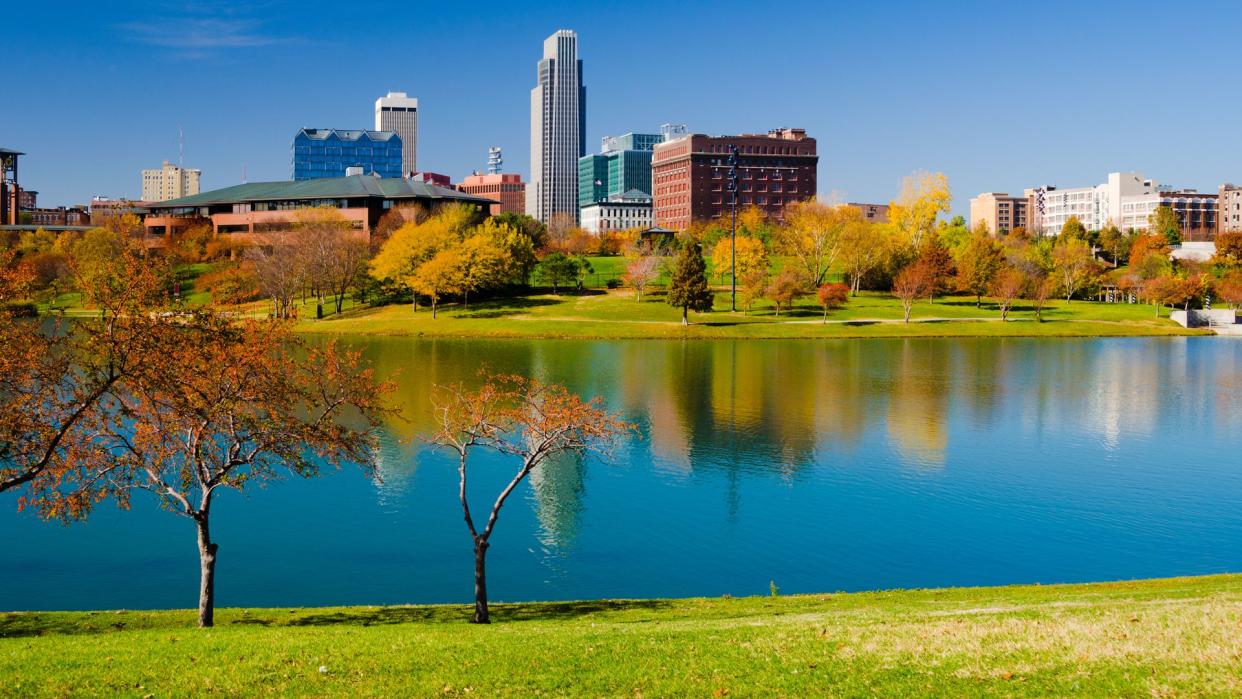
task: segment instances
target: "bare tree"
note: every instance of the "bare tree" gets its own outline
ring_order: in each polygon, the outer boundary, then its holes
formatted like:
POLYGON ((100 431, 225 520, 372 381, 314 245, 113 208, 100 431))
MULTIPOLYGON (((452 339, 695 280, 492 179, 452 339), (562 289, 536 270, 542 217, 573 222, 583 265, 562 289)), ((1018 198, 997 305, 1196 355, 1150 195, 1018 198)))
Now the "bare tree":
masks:
POLYGON ((475 599, 473 623, 490 624, 486 578, 486 553, 501 509, 516 487, 532 472, 550 459, 563 454, 581 455, 589 451, 607 453, 616 439, 636 428, 603 409, 600 398, 585 401, 560 386, 512 375, 488 376, 483 386, 476 391, 468 391, 459 386, 442 389, 437 406, 440 428, 428 441, 455 453, 458 457, 459 498, 474 549, 475 561, 474 581, 475 599), (485 524, 481 529, 476 526, 467 498, 467 480, 471 454, 476 447, 488 448, 515 459, 518 463, 516 472, 494 501, 485 524))
POLYGON ((258 245, 246 250, 246 258, 252 262, 259 285, 265 295, 271 298, 273 303, 273 316, 280 318, 290 318, 294 299, 303 288, 305 275, 303 261, 288 242, 288 235, 284 233, 272 233, 266 241, 269 245, 258 245))

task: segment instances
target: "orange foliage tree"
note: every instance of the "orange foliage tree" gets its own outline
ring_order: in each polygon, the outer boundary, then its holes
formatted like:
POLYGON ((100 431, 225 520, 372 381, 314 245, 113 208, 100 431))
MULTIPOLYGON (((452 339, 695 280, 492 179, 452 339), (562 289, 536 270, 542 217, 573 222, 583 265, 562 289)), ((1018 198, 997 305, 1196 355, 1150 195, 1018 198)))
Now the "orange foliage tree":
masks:
POLYGON ((68 475, 35 503, 44 516, 69 520, 87 516, 93 504, 109 497, 128 509, 132 490, 150 491, 170 511, 191 520, 195 526, 200 564, 198 625, 205 628, 214 624, 214 586, 218 547, 211 534, 211 513, 215 495, 226 490, 239 490, 289 474, 305 477, 316 476, 324 465, 358 464, 368 471, 373 468, 374 428, 385 411, 380 399, 392 386, 375 382, 370 371, 359 366, 359 354, 338 350, 333 343, 309 347, 293 340, 286 325, 276 321, 234 324, 205 308, 162 322, 154 329, 158 345, 128 377, 115 386, 88 443, 63 454, 63 473, 68 475))
POLYGON ((608 453, 616 440, 636 428, 604 409, 601 398, 585 401, 563 387, 513 375, 486 375, 483 387, 471 392, 460 386, 441 388, 437 403, 439 429, 428 441, 454 453, 458 458, 459 498, 474 549, 475 563, 475 600, 474 623, 490 623, 486 577, 486 554, 500 511, 509 497, 525 478, 550 459, 566 453, 580 456, 587 452, 608 453), (467 482, 471 456, 477 448, 490 449, 517 461, 517 470, 495 500, 482 527, 476 525, 467 497, 467 482))
MULTIPOLYGON (((168 308, 167 279, 155 265, 143 264, 133 246, 121 246, 118 255, 109 262, 110 271, 97 267, 90 276, 77 276, 84 302, 97 310, 95 315, 77 321, 71 333, 58 325, 47 331, 37 323, 16 321, 9 312, 0 307, 0 492, 19 492, 18 509, 41 498, 71 474, 65 456, 84 450, 101 417, 103 399, 156 350, 155 313, 168 308)), ((30 280, 22 278, 22 269, 0 265, 0 302, 19 294, 30 280)))

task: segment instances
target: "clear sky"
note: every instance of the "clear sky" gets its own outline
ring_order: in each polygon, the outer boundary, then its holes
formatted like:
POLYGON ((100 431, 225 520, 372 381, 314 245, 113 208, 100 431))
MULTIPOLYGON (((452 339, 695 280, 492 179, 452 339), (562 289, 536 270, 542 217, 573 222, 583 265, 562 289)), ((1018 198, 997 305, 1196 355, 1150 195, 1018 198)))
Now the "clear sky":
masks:
POLYGON ((421 2, 414 3, 150 1, 5 3, 0 41, 4 80, 0 89, 0 145, 26 152, 20 177, 45 206, 86 202, 93 195, 137 197, 140 169, 178 158, 178 126, 185 130, 185 165, 202 169, 204 189, 255 181, 290 178, 290 140, 300 127, 371 128, 374 98, 394 89, 420 99, 419 166, 459 178, 485 166, 487 146, 504 147, 507 171, 529 172, 529 96, 544 37, 561 27, 578 31, 588 93, 587 146, 592 153, 603 135, 655 129, 669 121, 706 133, 760 132, 780 126, 805 127, 819 142, 820 195, 835 191, 850 201, 889 201, 903 176, 917 169, 944 171, 950 179, 957 214, 981 191, 1015 191, 1042 183, 1075 186, 1099 183, 1110 170, 1139 170, 1165 183, 1207 189, 1242 177, 1242 142, 1239 138, 1242 2, 886 2, 882 3, 630 2, 621 3, 421 2))

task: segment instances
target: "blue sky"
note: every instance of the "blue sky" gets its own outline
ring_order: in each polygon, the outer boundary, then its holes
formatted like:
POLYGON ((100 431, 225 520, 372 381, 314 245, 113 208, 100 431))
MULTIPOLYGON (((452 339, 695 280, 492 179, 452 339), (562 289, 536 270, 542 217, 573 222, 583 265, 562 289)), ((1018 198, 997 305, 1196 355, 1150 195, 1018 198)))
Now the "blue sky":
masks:
POLYGON ((374 98, 390 90, 403 90, 420 99, 419 167, 461 177, 484 166, 488 145, 504 147, 507 171, 527 172, 529 164, 529 95, 543 38, 560 27, 578 31, 588 93, 588 150, 596 150, 601 135, 657 129, 662 122, 682 122, 698 133, 737 133, 800 125, 819 140, 821 195, 834 190, 851 201, 889 201, 903 176, 919 168, 946 172, 958 213, 978 191, 1012 191, 1044 183, 1075 186, 1097 183, 1112 170, 1139 170, 1163 182, 1207 190, 1242 177, 1242 141, 1236 137, 1242 101, 1236 76, 1242 57, 1236 31, 1242 20, 1242 4, 1118 2, 784 3, 414 3, 200 2, 10 3, 4 18, 5 96, 0 108, 0 146, 24 150, 21 178, 45 206, 86 202, 92 195, 137 196, 140 169, 178 158, 178 125, 185 130, 185 165, 202 169, 205 189, 238 183, 290 178, 290 140, 299 127, 370 128, 374 98))

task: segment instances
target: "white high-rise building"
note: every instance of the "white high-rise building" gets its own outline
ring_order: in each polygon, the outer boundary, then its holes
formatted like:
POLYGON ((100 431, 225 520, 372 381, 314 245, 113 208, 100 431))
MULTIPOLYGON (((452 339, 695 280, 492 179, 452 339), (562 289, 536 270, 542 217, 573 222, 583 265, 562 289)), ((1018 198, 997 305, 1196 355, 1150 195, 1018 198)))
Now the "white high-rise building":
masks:
POLYGON ((142 201, 165 201, 198 194, 200 189, 201 170, 185 168, 164 161, 160 169, 142 169, 142 201))
POLYGON ((1163 186, 1137 172, 1116 172, 1108 174, 1106 182, 1095 186, 1063 189, 1051 186, 1047 186, 1025 190, 1025 194, 1033 198, 1031 216, 1034 228, 1046 235, 1057 235, 1070 216, 1076 216, 1087 230, 1100 230, 1111 223, 1121 228, 1131 223, 1123 215, 1123 203, 1140 198, 1146 198, 1171 188, 1163 186))
POLYGON ((384 97, 378 98, 375 103, 375 131, 394 131, 400 136, 402 144, 402 176, 408 177, 417 171, 417 146, 418 102, 417 98, 409 98, 405 92, 390 92, 384 97))
POLYGON ((578 58, 577 33, 567 30, 559 30, 545 40, 542 60, 538 62, 537 85, 531 90, 531 178, 527 188, 526 213, 545 223, 555 214, 564 213, 578 219, 578 159, 586 154, 584 141, 586 97, 582 79, 582 62, 578 58))

